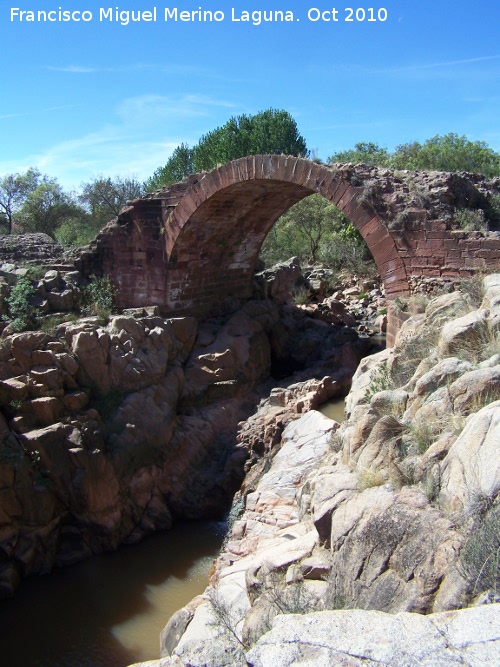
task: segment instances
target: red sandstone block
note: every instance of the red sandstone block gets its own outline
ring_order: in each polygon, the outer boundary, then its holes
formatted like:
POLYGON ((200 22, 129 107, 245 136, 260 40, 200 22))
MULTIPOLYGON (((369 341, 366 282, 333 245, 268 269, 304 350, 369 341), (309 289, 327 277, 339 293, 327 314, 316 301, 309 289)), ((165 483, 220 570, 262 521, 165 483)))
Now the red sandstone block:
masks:
POLYGON ((255 156, 248 156, 247 159, 247 166, 248 180, 254 180, 256 177, 255 160, 255 156))
POLYGON ((374 246, 371 251, 374 258, 377 264, 383 262, 387 262, 392 261, 395 265, 403 267, 404 263, 402 259, 396 249, 393 245, 381 243, 374 246))
POLYGON ((280 155, 274 155, 270 157, 274 172, 274 178, 278 180, 284 180, 284 175, 286 166, 284 157, 280 155))
POLYGON ((340 183, 340 181, 333 172, 329 171, 325 176, 318 190, 321 195, 330 201, 333 201, 333 194, 337 188, 340 183))
POLYGON ((413 274, 415 272, 415 268, 419 270, 428 266, 428 262, 427 258, 424 258, 419 257, 415 258, 412 258, 410 262, 410 266, 413 274))
POLYGON ((297 158, 297 166, 295 172, 295 179, 294 179, 296 183, 302 185, 307 178, 310 172, 310 168, 307 161, 301 158, 297 158))
POLYGON ((337 177, 332 185, 335 189, 331 191, 331 196, 329 196, 329 200, 336 205, 338 201, 349 186, 349 183, 342 179, 338 177, 338 174, 336 174, 337 177))
POLYGON ((348 186, 344 191, 337 204, 339 208, 344 211, 348 210, 349 205, 353 198, 357 201, 357 194, 354 188, 349 183, 348 186))
POLYGON ((307 177, 303 182, 304 187, 317 191, 320 182, 323 180, 325 168, 324 167, 314 163, 311 163, 309 175, 307 177))
POLYGON ((257 179, 261 179, 265 178, 263 163, 264 159, 262 155, 256 155, 254 165, 255 163, 255 178, 257 179))
POLYGON ((375 246, 381 243, 389 245, 393 248, 394 244, 392 238, 383 224, 380 224, 374 227, 371 220, 363 229, 364 235, 365 240, 370 247, 375 246))
POLYGON ((434 267, 428 266, 430 267, 422 267, 421 270, 421 275, 424 276, 437 276, 441 275, 441 269, 440 267, 432 266, 434 267))
MULTIPOLYGON (((356 228, 359 230, 363 229, 374 217, 373 212, 368 209, 362 205, 358 205, 357 209, 352 213, 352 221, 356 228)), ((382 224, 381 220, 379 224, 382 224)))
POLYGON ((227 164, 219 169, 222 190, 233 183, 233 176, 232 171, 227 164))
POLYGON ((500 239, 496 238, 486 238, 481 240, 481 243, 482 247, 486 247, 492 250, 500 250, 500 239))
POLYGON ((286 158, 285 167, 283 174, 283 180, 290 182, 296 182, 296 178, 295 176, 298 162, 298 158, 290 156, 286 158))
POLYGON ((453 250, 449 250, 445 253, 444 258, 445 256, 445 260, 452 259, 456 259, 461 258, 467 255, 457 249, 453 250))
POLYGON ((446 233, 443 231, 430 231, 425 234, 426 239, 432 240, 435 241, 439 241, 443 244, 446 237, 446 233))
POLYGON ((415 253, 418 257, 422 259, 425 258, 431 258, 435 256, 435 254, 432 250, 432 249, 423 248, 419 246, 415 253))
POLYGON ((212 196, 216 192, 220 189, 220 175, 218 170, 214 170, 206 175, 200 182, 200 187, 204 195, 205 200, 212 196))
POLYGON ((375 215, 364 225, 361 231, 365 239, 376 230, 381 227, 385 229, 383 223, 379 217, 375 215))

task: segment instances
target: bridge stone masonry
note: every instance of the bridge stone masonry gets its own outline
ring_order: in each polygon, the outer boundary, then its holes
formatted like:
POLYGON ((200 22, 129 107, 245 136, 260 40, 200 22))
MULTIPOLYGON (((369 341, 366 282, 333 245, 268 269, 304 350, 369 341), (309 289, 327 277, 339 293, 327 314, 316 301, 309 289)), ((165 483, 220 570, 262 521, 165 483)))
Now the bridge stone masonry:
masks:
POLYGON ((495 271, 500 268, 500 232, 468 232, 457 229, 454 222, 457 210, 482 211, 486 219, 495 220, 492 196, 500 194, 500 180, 467 173, 398 171, 363 165, 339 164, 328 166, 301 158, 278 155, 256 155, 235 160, 206 173, 191 175, 183 181, 133 201, 113 220, 81 254, 77 264, 86 276, 109 274, 117 290, 118 307, 123 308, 157 306, 161 314, 170 316, 189 314, 202 318, 229 312, 253 294, 253 275, 261 246, 267 234, 279 217, 298 201, 314 193, 319 193, 345 213, 364 238, 375 260, 389 299, 409 294, 416 279, 423 277, 458 277, 495 271))

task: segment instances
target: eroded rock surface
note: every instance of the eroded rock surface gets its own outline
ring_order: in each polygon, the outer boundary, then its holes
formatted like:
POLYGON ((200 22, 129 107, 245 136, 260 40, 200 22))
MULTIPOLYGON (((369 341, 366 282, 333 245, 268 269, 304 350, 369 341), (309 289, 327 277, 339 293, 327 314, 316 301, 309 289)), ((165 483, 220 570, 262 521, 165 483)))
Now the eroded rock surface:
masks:
MULTIPOLYGON (((253 412, 261 396, 269 392, 269 378, 275 358, 286 359, 291 347, 309 341, 308 315, 287 305, 290 322, 281 329, 282 314, 275 301, 250 301, 229 317, 202 322, 190 317, 166 319, 141 312, 112 316, 105 325, 93 317, 57 324, 51 332, 31 331, 4 336, 0 348, 0 550, 0 595, 10 595, 24 575, 48 572, 54 565, 65 565, 125 542, 134 542, 156 530, 168 528, 176 517, 196 518, 221 514, 242 482, 246 459, 257 456, 257 436, 236 442, 240 423, 253 412)), ((302 409, 345 391, 347 381, 367 344, 352 333, 348 344, 342 327, 324 327, 307 356, 308 363, 329 353, 325 377, 310 381, 302 409), (337 380, 333 376, 342 365, 346 366, 337 380)), ((58 286, 61 278, 57 271, 45 273, 46 289, 58 286)), ((296 381, 286 392, 293 396, 298 386, 296 381)))
POLYGON ((252 443, 250 449, 265 457, 255 461, 234 504, 232 528, 206 592, 191 611, 173 619, 188 621, 180 639, 167 628, 163 636, 163 658, 155 665, 252 665, 263 667, 282 665, 497 665, 500 661, 500 608, 497 593, 500 576, 497 556, 500 545, 500 483, 498 426, 500 403, 497 399, 499 359, 497 278, 485 279, 482 303, 474 302, 470 295, 451 293, 431 301, 424 312, 406 321, 393 348, 361 361, 346 403, 346 419, 341 425, 312 410, 304 412, 306 383, 293 391, 276 389, 241 431, 240 438, 252 443))

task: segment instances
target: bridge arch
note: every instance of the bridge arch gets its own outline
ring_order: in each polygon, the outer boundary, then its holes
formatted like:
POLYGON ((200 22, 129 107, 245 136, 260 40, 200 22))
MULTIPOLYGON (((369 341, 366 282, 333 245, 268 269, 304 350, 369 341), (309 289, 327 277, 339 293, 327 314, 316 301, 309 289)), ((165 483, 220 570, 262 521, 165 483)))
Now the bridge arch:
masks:
POLYGON ((405 266, 398 253, 394 240, 378 214, 359 201, 364 189, 349 182, 349 169, 344 173, 302 158, 272 155, 241 158, 200 176, 192 182, 179 202, 166 218, 164 227, 166 250, 168 258, 168 308, 174 310, 195 310, 209 313, 215 306, 220 307, 234 299, 248 298, 252 292, 252 278, 263 241, 278 218, 298 201, 317 192, 342 210, 361 233, 374 257, 388 294, 400 294, 408 290, 405 266))
POLYGON ((460 207, 487 210, 492 192, 499 194, 500 185, 479 175, 442 172, 399 172, 363 165, 338 164, 331 166, 317 164, 306 159, 279 155, 256 155, 235 160, 206 173, 192 175, 180 183, 159 190, 133 202, 105 227, 88 249, 80 255, 79 268, 87 275, 110 275, 117 289, 118 306, 122 308, 157 306, 163 315, 191 314, 200 318, 231 311, 237 303, 253 295, 253 274, 262 243, 277 219, 295 203, 317 192, 342 210, 363 236, 375 260, 389 298, 408 293, 422 277, 457 277, 500 269, 500 233, 467 232, 453 229, 454 211, 460 207))

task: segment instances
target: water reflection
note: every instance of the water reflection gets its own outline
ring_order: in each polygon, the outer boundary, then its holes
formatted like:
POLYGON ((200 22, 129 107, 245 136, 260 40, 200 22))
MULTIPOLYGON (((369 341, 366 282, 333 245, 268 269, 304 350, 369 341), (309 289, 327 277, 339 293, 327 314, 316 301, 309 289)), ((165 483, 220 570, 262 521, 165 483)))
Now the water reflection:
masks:
POLYGON ((44 577, 25 580, 14 599, 0 602, 0 631, 1 663, 11 667, 122 667, 136 661, 158 658, 159 652, 159 634, 171 614, 205 589, 209 570, 222 542, 226 527, 223 522, 188 522, 175 526, 173 530, 153 536, 140 544, 122 547, 119 551, 102 555, 44 577))

